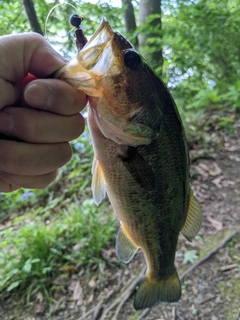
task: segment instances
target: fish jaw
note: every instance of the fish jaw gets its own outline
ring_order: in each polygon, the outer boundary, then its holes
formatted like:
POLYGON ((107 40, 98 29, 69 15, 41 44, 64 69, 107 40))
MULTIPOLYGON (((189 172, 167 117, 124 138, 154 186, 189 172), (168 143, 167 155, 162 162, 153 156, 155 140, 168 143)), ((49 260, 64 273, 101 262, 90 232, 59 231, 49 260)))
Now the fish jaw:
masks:
POLYGON ((118 62, 118 56, 122 55, 118 52, 132 47, 132 46, 128 40, 118 33, 113 31, 106 19, 103 19, 98 29, 81 51, 78 52, 77 56, 70 61, 54 75, 65 80, 79 90, 83 91, 88 95, 92 97, 98 97, 102 96, 102 89, 100 82, 103 76, 112 68, 111 73, 117 73, 120 66, 118 62))

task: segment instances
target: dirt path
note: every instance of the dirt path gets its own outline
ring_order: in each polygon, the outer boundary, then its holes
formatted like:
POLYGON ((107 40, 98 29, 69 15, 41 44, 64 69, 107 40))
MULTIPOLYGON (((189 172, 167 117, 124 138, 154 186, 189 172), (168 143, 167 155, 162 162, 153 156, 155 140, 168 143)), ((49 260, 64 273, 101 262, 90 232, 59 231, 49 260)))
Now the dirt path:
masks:
MULTIPOLYGON (((191 158, 194 159, 191 169, 193 177, 193 189, 202 206, 204 214, 204 220, 200 235, 191 243, 187 242, 182 236, 179 240, 179 249, 176 255, 176 264, 180 274, 192 264, 182 265, 187 253, 194 261, 195 255, 202 258, 210 250, 215 247, 234 230, 240 226, 240 119, 236 123, 236 133, 230 136, 221 134, 220 142, 216 141, 210 149, 210 157, 206 158, 200 145, 191 152, 191 158)), ((105 317, 101 315, 119 296, 124 287, 136 277, 144 265, 144 260, 141 251, 127 267, 116 260, 114 247, 105 252, 105 261, 101 267, 102 271, 92 270, 92 274, 86 274, 83 269, 78 275, 74 275, 71 279, 65 278, 63 288, 55 298, 59 302, 52 307, 51 314, 47 313, 42 301, 34 302, 27 308, 18 305, 11 298, 6 301, 6 305, 0 307, 0 318, 7 320, 13 319, 36 320, 60 320, 69 319, 80 320, 95 319, 128 320, 141 319, 142 312, 137 312, 132 308, 133 296, 121 308, 117 317, 115 317, 116 307, 107 313, 105 317)), ((160 304, 151 310, 144 318, 148 320, 171 320, 180 319, 195 320, 199 319, 212 320, 240 319, 240 234, 236 234, 227 244, 194 270, 189 275, 182 283, 183 294, 179 303, 169 304, 160 304)))

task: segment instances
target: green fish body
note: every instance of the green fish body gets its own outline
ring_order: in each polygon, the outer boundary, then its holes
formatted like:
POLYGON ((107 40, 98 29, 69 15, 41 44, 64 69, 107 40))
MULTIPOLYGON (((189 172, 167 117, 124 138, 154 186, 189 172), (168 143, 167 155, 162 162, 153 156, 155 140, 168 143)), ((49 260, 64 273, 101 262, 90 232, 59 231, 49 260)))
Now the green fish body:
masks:
POLYGON ((174 263, 178 238, 180 231, 189 240, 193 239, 201 227, 202 221, 202 213, 199 205, 190 188, 189 175, 189 161, 186 138, 180 117, 174 102, 168 90, 164 84, 154 73, 126 38, 111 29, 107 21, 103 20, 99 28, 87 44, 78 54, 76 58, 71 61, 59 72, 58 76, 71 84, 76 88, 85 92, 89 97, 88 121, 95 155, 92 171, 93 175, 92 188, 94 201, 98 205, 107 194, 114 210, 120 221, 121 226, 117 235, 116 250, 118 258, 126 264, 131 260, 140 247, 143 251, 147 265, 146 276, 139 287, 134 302, 135 309, 142 309, 151 307, 160 301, 170 302, 179 301, 181 294, 181 286, 174 263))

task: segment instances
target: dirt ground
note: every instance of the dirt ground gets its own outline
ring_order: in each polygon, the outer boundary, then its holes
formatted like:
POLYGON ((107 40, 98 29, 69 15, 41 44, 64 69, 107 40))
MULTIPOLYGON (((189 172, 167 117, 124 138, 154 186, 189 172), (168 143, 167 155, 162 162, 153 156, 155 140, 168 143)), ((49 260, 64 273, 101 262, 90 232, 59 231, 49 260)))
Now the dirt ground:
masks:
POLYGON ((133 308, 133 300, 135 284, 145 264, 142 252, 139 252, 129 265, 122 264, 116 258, 114 246, 107 249, 103 253, 104 261, 99 268, 93 265, 91 272, 80 270, 71 276, 64 275, 55 280, 55 290, 53 296, 56 302, 50 308, 41 301, 41 296, 27 306, 19 305, 16 297, 10 297, 0 305, 0 319, 8 320, 12 319, 23 320, 62 320, 66 319, 81 320, 95 319, 128 320, 140 319, 155 320, 195 320, 199 319, 210 320, 240 320, 240 232, 236 232, 240 226, 240 120, 236 120, 234 135, 219 131, 217 133, 210 130, 205 134, 212 140, 206 156, 206 149, 200 144, 196 144, 191 151, 192 164, 191 169, 193 190, 200 202, 204 213, 204 220, 202 228, 198 236, 190 243, 180 235, 178 249, 176 256, 176 265, 180 275, 187 270, 187 274, 182 281, 182 296, 179 302, 173 304, 161 303, 150 310, 136 312, 133 308), (215 254, 207 254, 215 248, 215 254), (201 264, 197 265, 198 261, 205 258, 201 264), (189 270, 190 266, 196 266, 194 270, 189 270), (123 303, 128 295, 131 296, 123 303), (188 263, 184 264, 187 259, 188 263))

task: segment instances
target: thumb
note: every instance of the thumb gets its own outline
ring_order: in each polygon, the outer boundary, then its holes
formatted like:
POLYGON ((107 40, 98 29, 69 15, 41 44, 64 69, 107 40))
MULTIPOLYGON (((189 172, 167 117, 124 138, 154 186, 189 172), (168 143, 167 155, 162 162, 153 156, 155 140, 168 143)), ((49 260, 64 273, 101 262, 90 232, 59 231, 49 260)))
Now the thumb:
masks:
POLYGON ((36 77, 40 78, 48 76, 65 64, 64 60, 47 42, 41 35, 34 33, 24 33, 26 34, 10 35, 0 37, 0 84, 1 82, 0 91, 0 109, 7 105, 13 104, 17 101, 21 94, 21 89, 20 82, 30 73, 36 77))

